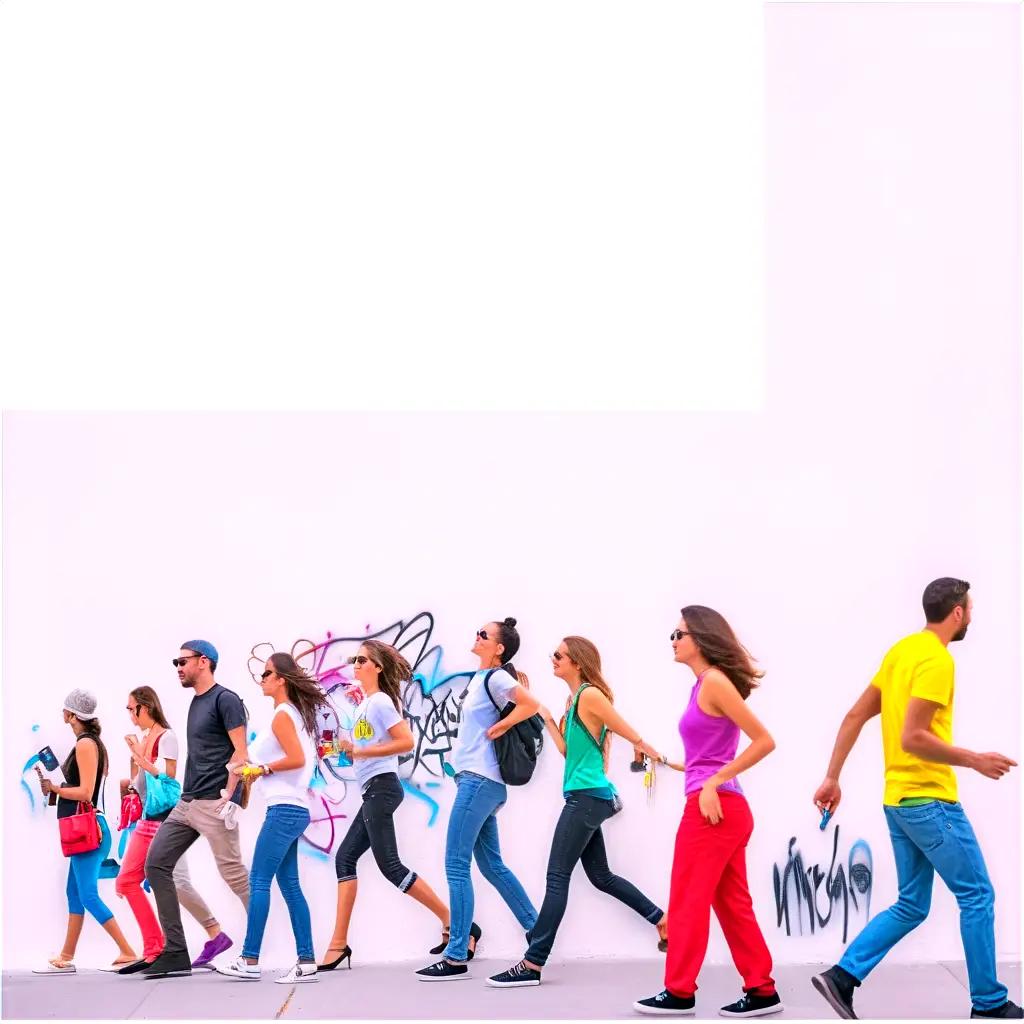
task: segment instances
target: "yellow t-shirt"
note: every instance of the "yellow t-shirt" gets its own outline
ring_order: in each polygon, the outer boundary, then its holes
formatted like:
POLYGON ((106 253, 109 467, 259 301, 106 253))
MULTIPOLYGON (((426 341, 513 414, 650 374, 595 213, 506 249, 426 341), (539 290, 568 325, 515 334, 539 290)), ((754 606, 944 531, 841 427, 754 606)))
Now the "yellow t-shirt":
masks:
POLYGON ((931 731, 944 742, 952 743, 952 722, 954 687, 954 659, 935 634, 927 629, 900 640, 889 650, 872 682, 882 693, 881 717, 885 770, 884 805, 895 806, 904 798, 926 798, 957 801, 957 781, 951 766, 924 760, 903 750, 901 740, 908 705, 911 697, 926 699, 939 705, 932 720, 931 731))

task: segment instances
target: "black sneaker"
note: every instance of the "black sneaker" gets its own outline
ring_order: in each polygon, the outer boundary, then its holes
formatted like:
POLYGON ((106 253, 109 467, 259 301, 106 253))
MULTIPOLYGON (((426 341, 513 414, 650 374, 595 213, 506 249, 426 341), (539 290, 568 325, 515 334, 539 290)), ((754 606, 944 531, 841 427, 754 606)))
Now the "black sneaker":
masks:
POLYGON ((116 973, 119 975, 129 975, 141 972, 150 966, 151 962, 143 959, 120 968, 116 973))
POLYGON ((470 977, 468 965, 464 964, 455 964, 443 959, 415 972, 419 980, 429 982, 465 979, 470 977))
POLYGON ((675 996, 667 990, 664 990, 656 996, 640 1000, 633 1003, 633 1009, 641 1014, 658 1015, 690 1016, 695 1015, 695 1000, 693 996, 686 998, 675 996))
POLYGON ((192 972, 191 963, 187 950, 180 951, 165 951, 158 956, 156 960, 140 972, 142 977, 148 979, 155 979, 167 977, 190 976, 192 972))
POLYGON ((719 1012, 721 1016, 730 1017, 751 1017, 764 1016, 780 1012, 785 1009, 778 994, 774 993, 769 996, 758 995, 752 992, 748 992, 735 1002, 721 1008, 719 1012))
POLYGON ((972 1008, 971 1014, 971 1018, 1008 1019, 1021 1019, 1024 1015, 1024 1011, 1020 1006, 1009 1000, 1001 1006, 994 1009, 986 1010, 979 1010, 972 1008))
POLYGON ((851 976, 844 971, 840 974, 841 968, 835 966, 811 978, 813 986, 826 1000, 835 1012, 843 1019, 858 1019, 853 1009, 853 983, 848 980, 851 976))
POLYGON ((541 983, 541 973, 527 966, 525 961, 521 961, 508 970, 487 979, 487 985, 494 987, 502 988, 536 986, 541 983))

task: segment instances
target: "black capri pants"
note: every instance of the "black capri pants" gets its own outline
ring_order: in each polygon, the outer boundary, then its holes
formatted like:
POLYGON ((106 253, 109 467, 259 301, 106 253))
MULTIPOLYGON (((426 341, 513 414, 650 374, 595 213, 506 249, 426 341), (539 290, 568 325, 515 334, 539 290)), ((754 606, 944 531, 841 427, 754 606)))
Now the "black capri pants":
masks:
POLYGON ((336 853, 336 874, 339 882, 357 879, 356 866, 358 861, 368 850, 372 850, 374 858, 383 876, 401 891, 406 892, 414 883, 418 876, 403 865, 399 857, 393 819, 394 813, 403 800, 405 794, 398 775, 393 772, 372 777, 363 791, 360 811, 355 815, 343 840, 336 853))

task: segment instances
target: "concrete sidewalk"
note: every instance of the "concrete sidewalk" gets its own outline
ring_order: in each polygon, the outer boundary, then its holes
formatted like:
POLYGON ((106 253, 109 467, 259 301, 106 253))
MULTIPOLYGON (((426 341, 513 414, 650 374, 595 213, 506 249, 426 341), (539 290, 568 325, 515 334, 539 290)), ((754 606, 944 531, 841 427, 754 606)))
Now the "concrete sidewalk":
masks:
MULTIPOLYGON (((210 972, 196 972, 192 977, 147 981, 137 976, 124 977, 87 969, 73 976, 37 976, 21 971, 2 972, 3 1019, 187 1019, 264 1020, 364 1018, 369 1019, 643 1019, 631 1011, 631 1001, 657 993, 662 987, 663 960, 578 959, 549 965, 540 987, 500 991, 484 985, 486 977, 510 965, 507 961, 481 959, 473 963, 473 979, 442 983, 420 983, 412 974, 423 962, 367 964, 322 975, 317 983, 286 987, 272 982, 288 965, 266 970, 260 983, 237 982, 210 972)), ((967 1018, 971 1010, 963 962, 907 966, 882 964, 856 995, 856 1008, 861 1018, 967 1018)), ((834 1014, 812 988, 809 979, 820 966, 780 966, 775 975, 786 1010, 774 1019, 834 1019, 834 1014)), ((718 1019, 717 1009, 741 995, 738 976, 730 965, 705 968, 697 1001, 698 1017, 718 1019)), ((1002 966, 1001 977, 1015 1002, 1021 1000, 1021 965, 1016 963, 1002 966)))

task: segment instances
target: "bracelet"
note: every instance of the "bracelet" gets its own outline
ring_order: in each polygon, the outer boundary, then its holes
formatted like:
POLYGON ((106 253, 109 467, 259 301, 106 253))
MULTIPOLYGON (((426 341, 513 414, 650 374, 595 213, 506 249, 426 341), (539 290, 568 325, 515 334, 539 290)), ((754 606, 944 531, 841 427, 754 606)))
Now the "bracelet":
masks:
POLYGON ((268 776, 274 773, 269 766, 265 764, 261 766, 263 774, 268 776))

